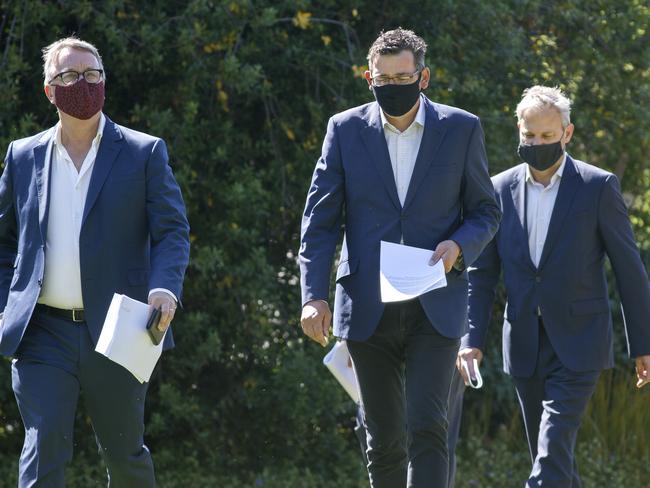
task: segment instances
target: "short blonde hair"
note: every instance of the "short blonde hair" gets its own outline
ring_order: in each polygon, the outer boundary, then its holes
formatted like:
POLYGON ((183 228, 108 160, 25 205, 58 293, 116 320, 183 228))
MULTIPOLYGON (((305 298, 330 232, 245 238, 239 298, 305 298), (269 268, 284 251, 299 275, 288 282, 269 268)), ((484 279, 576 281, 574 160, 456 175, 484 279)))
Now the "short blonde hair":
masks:
POLYGON ((103 69, 103 65, 101 57, 96 47, 93 45, 76 37, 72 36, 71 37, 63 38, 56 41, 42 49, 44 83, 47 84, 51 77, 57 75, 51 71, 56 62, 60 51, 66 48, 76 49, 90 52, 98 61, 100 69, 103 69))
POLYGON ((539 109, 547 107, 553 107, 558 111, 561 117, 563 129, 570 125, 571 100, 563 93, 559 87, 550 87, 538 85, 523 90, 522 98, 516 109, 516 115, 519 122, 524 116, 525 111, 531 109, 539 109))

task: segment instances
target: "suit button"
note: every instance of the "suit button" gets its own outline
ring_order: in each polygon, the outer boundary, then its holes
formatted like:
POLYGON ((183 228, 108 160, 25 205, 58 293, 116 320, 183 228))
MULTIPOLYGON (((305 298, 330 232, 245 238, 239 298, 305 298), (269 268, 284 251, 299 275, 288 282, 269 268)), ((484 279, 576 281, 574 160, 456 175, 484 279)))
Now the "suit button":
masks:
POLYGON ((41 279, 38 280, 38 285, 42 287, 43 283, 43 280, 41 279))
POLYGON ((536 276, 535 279, 536 283, 541 283, 542 281, 542 277, 540 276, 536 276))

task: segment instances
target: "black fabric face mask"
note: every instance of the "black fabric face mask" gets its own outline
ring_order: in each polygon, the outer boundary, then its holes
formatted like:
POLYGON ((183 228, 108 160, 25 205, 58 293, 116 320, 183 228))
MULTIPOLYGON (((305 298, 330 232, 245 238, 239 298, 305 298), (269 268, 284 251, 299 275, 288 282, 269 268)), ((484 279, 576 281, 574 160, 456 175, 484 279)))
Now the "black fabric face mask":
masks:
POLYGON ((543 171, 548 169, 563 155, 564 151, 560 141, 551 144, 529 145, 519 144, 517 153, 522 160, 538 171, 543 171))
POLYGON ((420 80, 420 75, 414 83, 406 85, 389 84, 381 86, 372 86, 373 93, 377 101, 384 113, 390 116, 397 117, 404 115, 414 106, 419 96, 420 92, 419 84, 420 80))

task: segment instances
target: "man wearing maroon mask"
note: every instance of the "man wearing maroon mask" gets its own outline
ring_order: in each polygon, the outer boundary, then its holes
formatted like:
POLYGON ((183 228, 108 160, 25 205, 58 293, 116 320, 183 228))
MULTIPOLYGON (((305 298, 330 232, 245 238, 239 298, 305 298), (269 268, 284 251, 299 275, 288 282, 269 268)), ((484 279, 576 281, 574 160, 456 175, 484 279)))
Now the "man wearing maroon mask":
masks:
MULTIPOLYGON (((51 103, 57 107, 59 123, 40 134, 10 143, 0 185, 0 354, 12 357, 12 384, 26 432, 19 468, 19 487, 37 486, 64 487, 64 466, 72 459, 74 418, 78 399, 81 392, 109 475, 109 487, 155 487, 153 462, 144 441, 144 404, 148 383, 141 384, 130 372, 94 351, 113 293, 124 294, 162 310, 159 329, 168 329, 176 308, 189 256, 189 229, 181 193, 169 166, 165 143, 160 139, 119 126, 103 114, 105 79, 101 57, 93 45, 75 38, 64 38, 44 48, 44 92, 51 103)), ((166 333, 164 348, 173 347, 172 333, 166 333)))

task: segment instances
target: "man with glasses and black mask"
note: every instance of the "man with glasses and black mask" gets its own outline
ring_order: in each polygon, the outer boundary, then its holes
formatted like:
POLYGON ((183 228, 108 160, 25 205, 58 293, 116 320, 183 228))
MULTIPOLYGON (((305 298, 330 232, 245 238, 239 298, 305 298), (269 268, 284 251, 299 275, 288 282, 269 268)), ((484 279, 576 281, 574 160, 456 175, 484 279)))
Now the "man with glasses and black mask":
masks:
POLYGON ((336 276, 334 335, 346 341, 359 383, 368 448, 367 452, 370 483, 375 488, 423 487, 442 488, 448 485, 447 404, 459 340, 467 328, 467 266, 473 262, 497 230, 500 215, 489 176, 482 128, 477 117, 459 109, 432 102, 421 93, 429 85, 430 71, 425 65, 426 43, 411 31, 400 28, 382 33, 368 51, 369 70, 364 75, 377 101, 334 115, 329 122, 320 158, 316 165, 303 216, 300 255, 302 306, 301 327, 307 336, 325 346, 332 316, 328 304, 331 267, 343 224, 344 238, 336 276), (380 297, 380 244, 382 240, 431 250, 430 265, 442 260, 447 276, 447 286, 404 302, 383 304, 380 297))
MULTIPOLYGON (((121 366, 94 351, 114 292, 127 295, 161 310, 160 331, 167 329, 175 313, 189 256, 189 229, 181 193, 169 166, 165 143, 160 139, 119 126, 103 114, 105 79, 101 57, 94 46, 76 38, 64 38, 44 48, 44 92, 57 111, 59 122, 48 131, 10 143, 0 183, 0 337, 0 353, 12 357, 12 384, 25 429, 25 440, 19 464, 19 487, 64 487, 64 468, 73 456, 73 427, 78 397, 82 394, 109 477, 109 486, 139 488, 156 486, 151 456, 143 440, 145 399, 148 383, 141 383, 121 366)), ((173 346, 172 334, 166 333, 164 348, 173 346)))
POLYGON ((581 487, 574 454, 577 431, 601 370, 613 366, 612 325, 604 262, 606 254, 613 268, 621 298, 630 356, 636 359, 637 388, 650 382, 650 284, 636 245, 624 201, 615 175, 573 158, 565 150, 574 133, 574 125, 570 123, 570 100, 557 88, 535 86, 525 90, 516 111, 519 131, 519 157, 525 162, 494 177, 493 182, 503 216, 498 233, 470 270, 469 305, 470 333, 462 339, 459 361, 467 362, 469 371, 460 370, 467 381, 474 372, 474 359, 481 362, 497 283, 503 270, 507 298, 503 330, 504 371, 512 376, 522 410, 533 468, 525 486, 581 487))

